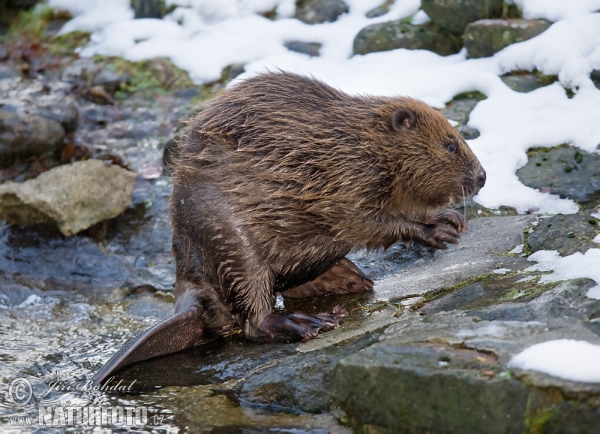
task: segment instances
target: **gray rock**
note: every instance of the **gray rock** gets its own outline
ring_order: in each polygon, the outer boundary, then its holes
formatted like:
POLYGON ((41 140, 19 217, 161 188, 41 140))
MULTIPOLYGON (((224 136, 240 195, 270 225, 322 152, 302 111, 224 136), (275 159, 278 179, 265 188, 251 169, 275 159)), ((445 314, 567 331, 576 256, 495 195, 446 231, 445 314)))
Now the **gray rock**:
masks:
POLYGON ((120 73, 114 70, 113 66, 109 64, 104 66, 100 71, 96 73, 92 81, 92 86, 102 86, 108 93, 113 94, 122 85, 130 80, 130 75, 126 73, 120 73))
POLYGON ((468 122, 470 114, 480 100, 473 98, 463 98, 451 101, 445 108, 439 111, 448 119, 453 120, 457 122, 462 125, 464 125, 468 122))
POLYGON ((0 214, 7 223, 25 225, 54 222, 65 236, 69 236, 81 231, 98 222, 115 217, 123 212, 130 203, 136 174, 116 166, 106 164, 96 159, 58 167, 42 174, 35 179, 20 184, 9 181, 0 186, 0 214))
POLYGON ((95 63, 92 58, 80 58, 73 62, 64 69, 61 75, 61 80, 71 83, 75 83, 91 81, 99 69, 99 65, 95 63))
POLYGON ((233 80, 235 78, 245 72, 245 64, 241 63, 236 63, 228 66, 223 70, 222 75, 225 79, 227 81, 233 80))
POLYGON ((65 131, 61 124, 55 120, 32 114, 28 114, 12 112, 2 109, 0 112, 0 167, 5 167, 13 163, 18 160, 33 156, 54 155, 59 154, 62 148, 65 136, 65 131))
POLYGON ((461 50, 461 43, 460 39, 448 34, 439 33, 432 24, 416 25, 408 24, 400 20, 383 23, 373 24, 362 29, 355 38, 354 43, 354 54, 366 54, 372 52, 386 51, 400 48, 411 49, 424 49, 432 51, 442 55, 448 55, 456 53, 461 50))
POLYGON ((478 138, 480 135, 480 131, 468 125, 462 125, 457 128, 462 137, 466 140, 472 140, 478 138))
POLYGON ((381 16, 382 16, 388 13, 390 9, 390 7, 393 3, 393 0, 386 0, 385 2, 378 6, 370 10, 365 14, 367 18, 375 18, 381 16))
POLYGON ((56 95, 39 98, 36 102, 37 105, 29 108, 30 113, 50 119, 59 122, 67 133, 73 132, 77 129, 79 113, 77 104, 72 98, 66 97, 59 97, 56 95))
POLYGON ((544 19, 536 20, 512 19, 507 20, 493 19, 486 19, 471 23, 467 26, 463 35, 463 40, 469 58, 489 57, 506 47, 512 44, 524 41, 539 35, 550 27, 551 23, 544 19))
POLYGON ((6 47, 4 44, 0 44, 0 61, 3 61, 7 59, 8 57, 8 52, 6 47))
POLYGON ((486 18, 497 18, 501 16, 503 5, 503 0, 489 0, 485 1, 477 0, 422 0, 422 8, 427 14, 431 18, 432 22, 451 33, 460 36, 463 32, 469 23, 486 18))
POLYGON ((349 11, 348 6, 341 0, 298 0, 296 11, 294 17, 308 24, 318 24, 326 22, 335 22, 340 15, 349 11))
POLYGON ((600 155, 596 153, 590 153, 571 147, 557 147, 553 148, 533 149, 528 152, 529 159, 525 166, 517 170, 517 175, 523 184, 548 193, 557 194, 561 197, 573 199, 586 207, 592 207, 600 202, 600 155))
POLYGON ((474 294, 469 294, 466 287, 442 298, 436 307, 420 309, 424 316, 411 313, 402 314, 401 320, 384 331, 380 341, 340 361, 336 367, 334 393, 339 405, 346 413, 349 424, 359 433, 367 426, 375 432, 382 428, 384 432, 525 432, 534 422, 541 432, 588 432, 588 428, 600 425, 600 414, 595 406, 588 406, 588 398, 599 396, 600 385, 571 382, 536 372, 516 371, 516 377, 507 370, 508 361, 517 353, 534 344, 555 339, 577 339, 599 344, 600 336, 587 326, 600 314, 600 301, 584 297, 588 290, 597 284, 587 278, 558 283, 551 289, 537 294, 522 302, 503 302, 500 294, 508 295, 514 277, 506 277, 507 286, 479 284, 470 286, 474 294), (485 293, 497 293, 498 301, 491 306, 462 313, 456 311, 485 293), (570 410, 565 414, 566 404, 570 410))
POLYGON ((10 66, 4 64, 0 64, 0 80, 8 79, 12 79, 20 77, 20 75, 15 69, 10 67, 10 66))
POLYGON ((166 9, 165 4, 165 0, 131 0, 131 5, 134 10, 136 19, 143 18, 155 18, 160 19, 165 15, 166 9))
POLYGON ((517 75, 507 75, 500 77, 503 82, 511 89, 514 91, 522 93, 527 93, 544 86, 543 80, 535 75, 531 74, 521 74, 517 75))
POLYGON ((528 242, 533 252, 540 250, 557 250, 561 256, 567 256, 577 252, 584 253, 591 248, 598 248, 592 241, 595 236, 595 231, 599 229, 598 220, 592 217, 578 214, 565 215, 559 214, 547 219, 542 219, 533 232, 529 235, 528 242))
POLYGON ((319 51, 322 46, 321 43, 312 42, 294 41, 289 41, 284 43, 284 45, 288 50, 296 52, 303 54, 306 54, 312 57, 316 57, 320 55, 319 51))
POLYGON ((600 69, 595 69, 590 73, 590 77, 596 87, 600 89, 600 69))

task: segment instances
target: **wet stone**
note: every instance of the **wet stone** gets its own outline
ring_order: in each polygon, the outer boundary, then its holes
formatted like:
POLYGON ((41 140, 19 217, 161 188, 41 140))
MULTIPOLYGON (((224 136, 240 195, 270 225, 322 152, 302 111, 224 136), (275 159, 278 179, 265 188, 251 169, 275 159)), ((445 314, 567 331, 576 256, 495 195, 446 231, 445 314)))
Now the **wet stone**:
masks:
POLYGON ((2 64, 0 64, 0 80, 13 79, 20 77, 20 74, 15 69, 10 67, 10 66, 2 64))
POLYGON ((527 152, 529 158, 527 164, 516 172, 521 182, 526 185, 540 190, 540 191, 559 195, 560 197, 572 199, 588 208, 600 203, 600 154, 586 152, 573 147, 564 147, 533 149, 527 152))
POLYGON ((503 0, 490 0, 486 1, 476 0, 422 0, 422 8, 435 24, 455 35, 460 36, 468 25, 474 21, 486 18, 492 18, 501 17, 503 5, 503 0))
POLYGON ((400 48, 411 49, 422 49, 429 50, 441 55, 449 55, 459 52, 462 46, 460 39, 437 31, 434 26, 429 23, 422 25, 412 25, 399 20, 389 22, 370 25, 362 29, 357 35, 354 41, 354 54, 366 54, 372 52, 386 51, 400 48))
POLYGON ((542 79, 532 74, 521 74, 519 75, 507 75, 500 77, 504 84, 514 91, 522 93, 527 93, 542 87, 545 85, 542 79))
POLYGON ((315 57, 320 55, 319 51, 322 46, 321 43, 312 42, 294 41, 289 41, 284 43, 284 45, 288 50, 296 52, 303 54, 306 54, 312 57, 315 57))
POLYGON ((340 15, 349 11, 348 6, 341 0, 299 0, 297 3, 297 8, 294 17, 302 21, 307 24, 318 24, 326 22, 335 22, 340 15))
POLYGON ((62 72, 61 77, 63 81, 71 83, 77 83, 81 81, 86 81, 91 80, 100 67, 97 65, 92 58, 81 58, 76 60, 66 67, 62 72))
POLYGON ((597 219, 589 216, 578 214, 565 215, 559 214, 546 219, 542 219, 533 232, 529 235, 528 242, 533 252, 541 250, 557 250, 561 256, 566 256, 571 255, 576 252, 584 253, 591 248, 598 248, 592 241, 600 227, 597 219))
POLYGON ((467 26, 463 35, 464 44, 469 58, 478 58, 491 56, 509 45, 527 40, 539 35, 550 27, 551 23, 546 20, 535 20, 513 19, 506 20, 494 19, 486 19, 471 23, 467 26))
POLYGON ((34 156, 37 157, 46 155, 53 156, 58 156, 62 148, 65 136, 65 131, 61 124, 55 120, 33 114, 18 113, 9 109, 0 109, 0 167, 5 167, 19 160, 34 156))
POLYGON ((109 64, 100 70, 94 77, 92 84, 94 86, 101 86, 109 93, 114 93, 122 84, 127 83, 130 79, 130 75, 126 73, 120 73, 115 70, 113 66, 109 64))

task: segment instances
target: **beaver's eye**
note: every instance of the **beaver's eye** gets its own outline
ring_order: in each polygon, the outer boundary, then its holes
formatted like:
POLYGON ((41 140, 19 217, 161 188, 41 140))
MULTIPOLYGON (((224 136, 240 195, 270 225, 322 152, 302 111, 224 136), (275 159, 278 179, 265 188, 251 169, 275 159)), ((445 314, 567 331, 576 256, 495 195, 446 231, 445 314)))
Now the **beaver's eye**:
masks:
POLYGON ((456 145, 451 143, 447 145, 447 150, 452 153, 456 153, 457 149, 457 147, 456 145))

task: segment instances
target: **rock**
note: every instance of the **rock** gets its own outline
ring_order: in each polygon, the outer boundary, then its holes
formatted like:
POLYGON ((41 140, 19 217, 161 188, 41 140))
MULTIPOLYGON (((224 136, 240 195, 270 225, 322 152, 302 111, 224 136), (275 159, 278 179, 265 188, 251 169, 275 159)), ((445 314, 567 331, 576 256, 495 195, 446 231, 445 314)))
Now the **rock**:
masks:
POLYGON ((514 91, 522 93, 527 93, 539 88, 545 86, 544 81, 540 78, 533 74, 520 74, 518 75, 505 75, 500 77, 503 82, 511 89, 514 91))
POLYGON ((493 19, 486 19, 471 23, 467 26, 463 35, 463 40, 469 58, 473 58, 488 57, 493 55, 509 45, 530 39, 540 34, 549 28, 551 24, 549 21, 541 19, 537 20, 511 19, 507 20, 493 19))
POLYGON ((97 72, 100 66, 94 62, 93 58, 80 58, 73 62, 64 69, 61 75, 61 80, 71 83, 87 82, 92 80, 94 76, 97 72))
POLYGON ((596 153, 590 153, 571 147, 557 147, 553 148, 532 149, 528 153, 529 160, 525 166, 517 170, 517 175, 523 184, 549 193, 556 194, 563 198, 573 199, 586 207, 592 207, 600 202, 600 155, 596 153))
POLYGON ((122 84, 127 83, 130 79, 130 75, 126 73, 120 73, 115 70, 113 66, 109 64, 100 70, 94 77, 92 83, 93 86, 102 86, 109 94, 113 94, 122 84))
POLYGON ((164 0, 131 0, 131 6, 134 10, 136 19, 143 18, 154 18, 161 19, 165 15, 166 9, 164 0))
POLYGON ((390 7, 394 2, 394 0, 386 0, 385 2, 378 6, 370 10, 365 14, 367 18, 375 18, 381 16, 382 16, 388 13, 390 9, 390 7))
POLYGON ((253 404, 274 405, 286 408, 291 408, 305 412, 319 413, 331 406, 334 375, 333 369, 341 358, 348 356, 377 341, 379 334, 375 333, 365 336, 348 343, 333 347, 314 353, 301 354, 277 364, 265 370, 260 370, 247 376, 239 390, 242 400, 253 404))
POLYGON ((130 204, 136 175, 132 172, 97 160, 89 160, 58 167, 42 174, 35 179, 20 184, 9 181, 0 186, 0 214, 7 223, 25 225, 54 222, 65 236, 69 236, 81 231, 98 222, 115 217, 123 212, 130 204))
POLYGON ((570 382, 540 373, 519 371, 516 376, 507 370, 508 361, 516 354, 533 344, 555 339, 577 339, 599 344, 600 336, 588 326, 599 313, 600 303, 584 296, 597 283, 587 278, 556 283, 549 289, 531 284, 538 292, 519 302, 510 302, 516 277, 505 277, 505 286, 483 280, 485 289, 460 290, 442 297, 437 309, 420 309, 425 315, 403 313, 399 322, 386 329, 378 342, 340 361, 335 370, 334 395, 355 432, 393 432, 484 432, 488 433, 525 432, 534 425, 542 432, 563 432, 577 426, 572 432, 587 432, 589 427, 600 424, 599 402, 589 407, 588 402, 600 394, 600 385, 570 382), (488 307, 459 311, 485 293, 495 294, 497 301, 488 307), (567 414, 563 410, 567 404, 572 406, 567 414), (557 425, 550 425, 549 420, 556 421, 557 425))
POLYGON ((47 98, 38 98, 36 102, 37 105, 29 108, 30 113, 50 119, 59 122, 67 133, 73 132, 77 129, 79 116, 77 103, 71 97, 64 97, 58 98, 57 95, 47 96, 47 98))
POLYGON ((0 80, 8 79, 12 79, 20 77, 20 74, 14 69, 9 66, 4 64, 0 64, 0 80))
POLYGON ((411 49, 424 49, 429 50, 441 55, 448 55, 456 53, 461 50, 461 43, 460 39, 448 34, 439 33, 434 26, 429 23, 422 25, 412 25, 399 20, 383 23, 373 24, 362 29, 357 35, 354 41, 354 54, 366 54, 371 52, 386 51, 400 48, 411 49))
POLYGON ((8 52, 6 47, 4 44, 0 44, 0 61, 3 61, 7 59, 8 57, 8 52))
POLYGON ((486 18, 497 18, 501 16, 503 7, 503 0, 489 0, 485 1, 477 0, 422 0, 422 8, 431 19, 433 23, 437 24, 443 29, 455 35, 460 36, 463 32, 469 23, 486 18))
POLYGON ((470 114, 473 110, 479 101, 478 99, 474 98, 463 98, 459 99, 456 99, 450 102, 445 108, 439 111, 448 119, 453 120, 457 122, 462 125, 466 124, 468 122, 470 114))
POLYGON ((284 45, 288 50, 296 52, 303 54, 306 54, 312 57, 315 57, 320 55, 319 51, 322 46, 322 43, 311 42, 293 41, 289 41, 284 43, 284 45))
POLYGON ((557 250, 561 256, 566 256, 571 255, 576 252, 584 253, 591 248, 598 248, 592 241, 596 234, 595 231, 599 229, 598 220, 592 217, 579 214, 564 215, 559 214, 547 219, 541 220, 533 232, 529 235, 528 242, 533 252, 541 250, 557 250))
POLYGON ((340 15, 349 11, 348 6, 341 0, 298 0, 296 11, 294 17, 302 21, 307 24, 318 24, 326 22, 335 22, 340 15))
POLYGON ((462 137, 466 140, 472 140, 478 138, 480 135, 480 131, 468 125, 462 125, 457 128, 462 137))
POLYGON ((600 69, 595 69, 590 73, 590 77, 594 84, 599 90, 600 88, 600 69))
POLYGON ((238 76, 245 72, 245 64, 241 63, 236 63, 226 67, 222 72, 222 76, 225 81, 229 81, 232 80, 238 76))
POLYGON ((55 120, 32 114, 18 113, 0 109, 0 167, 5 167, 19 160, 34 156, 51 155, 59 155, 63 145, 65 136, 65 131, 61 124, 55 120))

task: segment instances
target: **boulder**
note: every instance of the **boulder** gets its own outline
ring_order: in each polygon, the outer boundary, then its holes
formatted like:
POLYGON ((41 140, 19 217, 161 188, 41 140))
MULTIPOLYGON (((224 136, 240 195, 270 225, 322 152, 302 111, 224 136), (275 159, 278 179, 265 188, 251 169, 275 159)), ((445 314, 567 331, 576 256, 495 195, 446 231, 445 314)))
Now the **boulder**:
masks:
POLYGON ((587 152, 571 147, 561 146, 563 147, 533 149, 528 152, 528 161, 525 166, 517 170, 517 175, 522 183, 530 187, 535 188, 547 193, 557 194, 563 198, 569 198, 588 208, 592 207, 600 203, 600 154, 587 152))
POLYGON ((482 19, 489 18, 497 18, 501 16, 503 9, 503 0, 489 0, 485 1, 477 0, 422 0, 422 8, 431 19, 433 23, 437 24, 443 29, 455 35, 460 36, 463 32, 469 23, 482 19))
POLYGON ((461 48, 461 43, 460 39, 448 34, 438 32, 432 24, 416 25, 409 24, 401 20, 375 24, 365 27, 359 32, 354 41, 354 54, 366 54, 371 52, 386 51, 400 48, 411 49, 422 49, 429 50, 441 55, 448 55, 457 53, 461 48))
POLYGON ((341 0, 298 0, 296 11, 294 17, 302 21, 307 24, 318 24, 326 22, 335 22, 340 15, 349 11, 348 6, 341 0))
POLYGON ((539 35, 550 27, 551 23, 544 19, 536 20, 512 19, 507 20, 495 19, 486 19, 471 23, 467 26, 463 35, 464 44, 467 50, 468 57, 473 58, 488 57, 493 55, 509 45, 527 40, 539 35))
POLYGON ((129 207, 131 200, 136 174, 117 166, 107 164, 98 160, 89 160, 58 167, 42 174, 35 179, 23 183, 7 182, 0 186, 0 215, 7 223, 23 225, 54 222, 65 236, 71 236, 101 221, 116 217, 129 207))
POLYGON ((511 89, 516 92, 523 93, 527 93, 544 86, 545 84, 543 79, 533 74, 524 74, 512 75, 508 74, 500 77, 504 84, 511 89))
POLYGON ((529 235, 528 242, 533 253, 542 250, 556 250, 562 256, 572 255, 576 252, 584 253, 591 248, 598 247, 591 241, 595 236, 595 230, 598 229, 598 220, 594 218, 579 214, 564 215, 559 214, 547 219, 541 220, 535 230, 529 235))
POLYGON ((5 167, 12 164, 18 160, 34 156, 39 156, 53 154, 58 155, 62 148, 65 136, 65 130, 58 121, 34 114, 29 114, 0 109, 0 167, 5 167))

